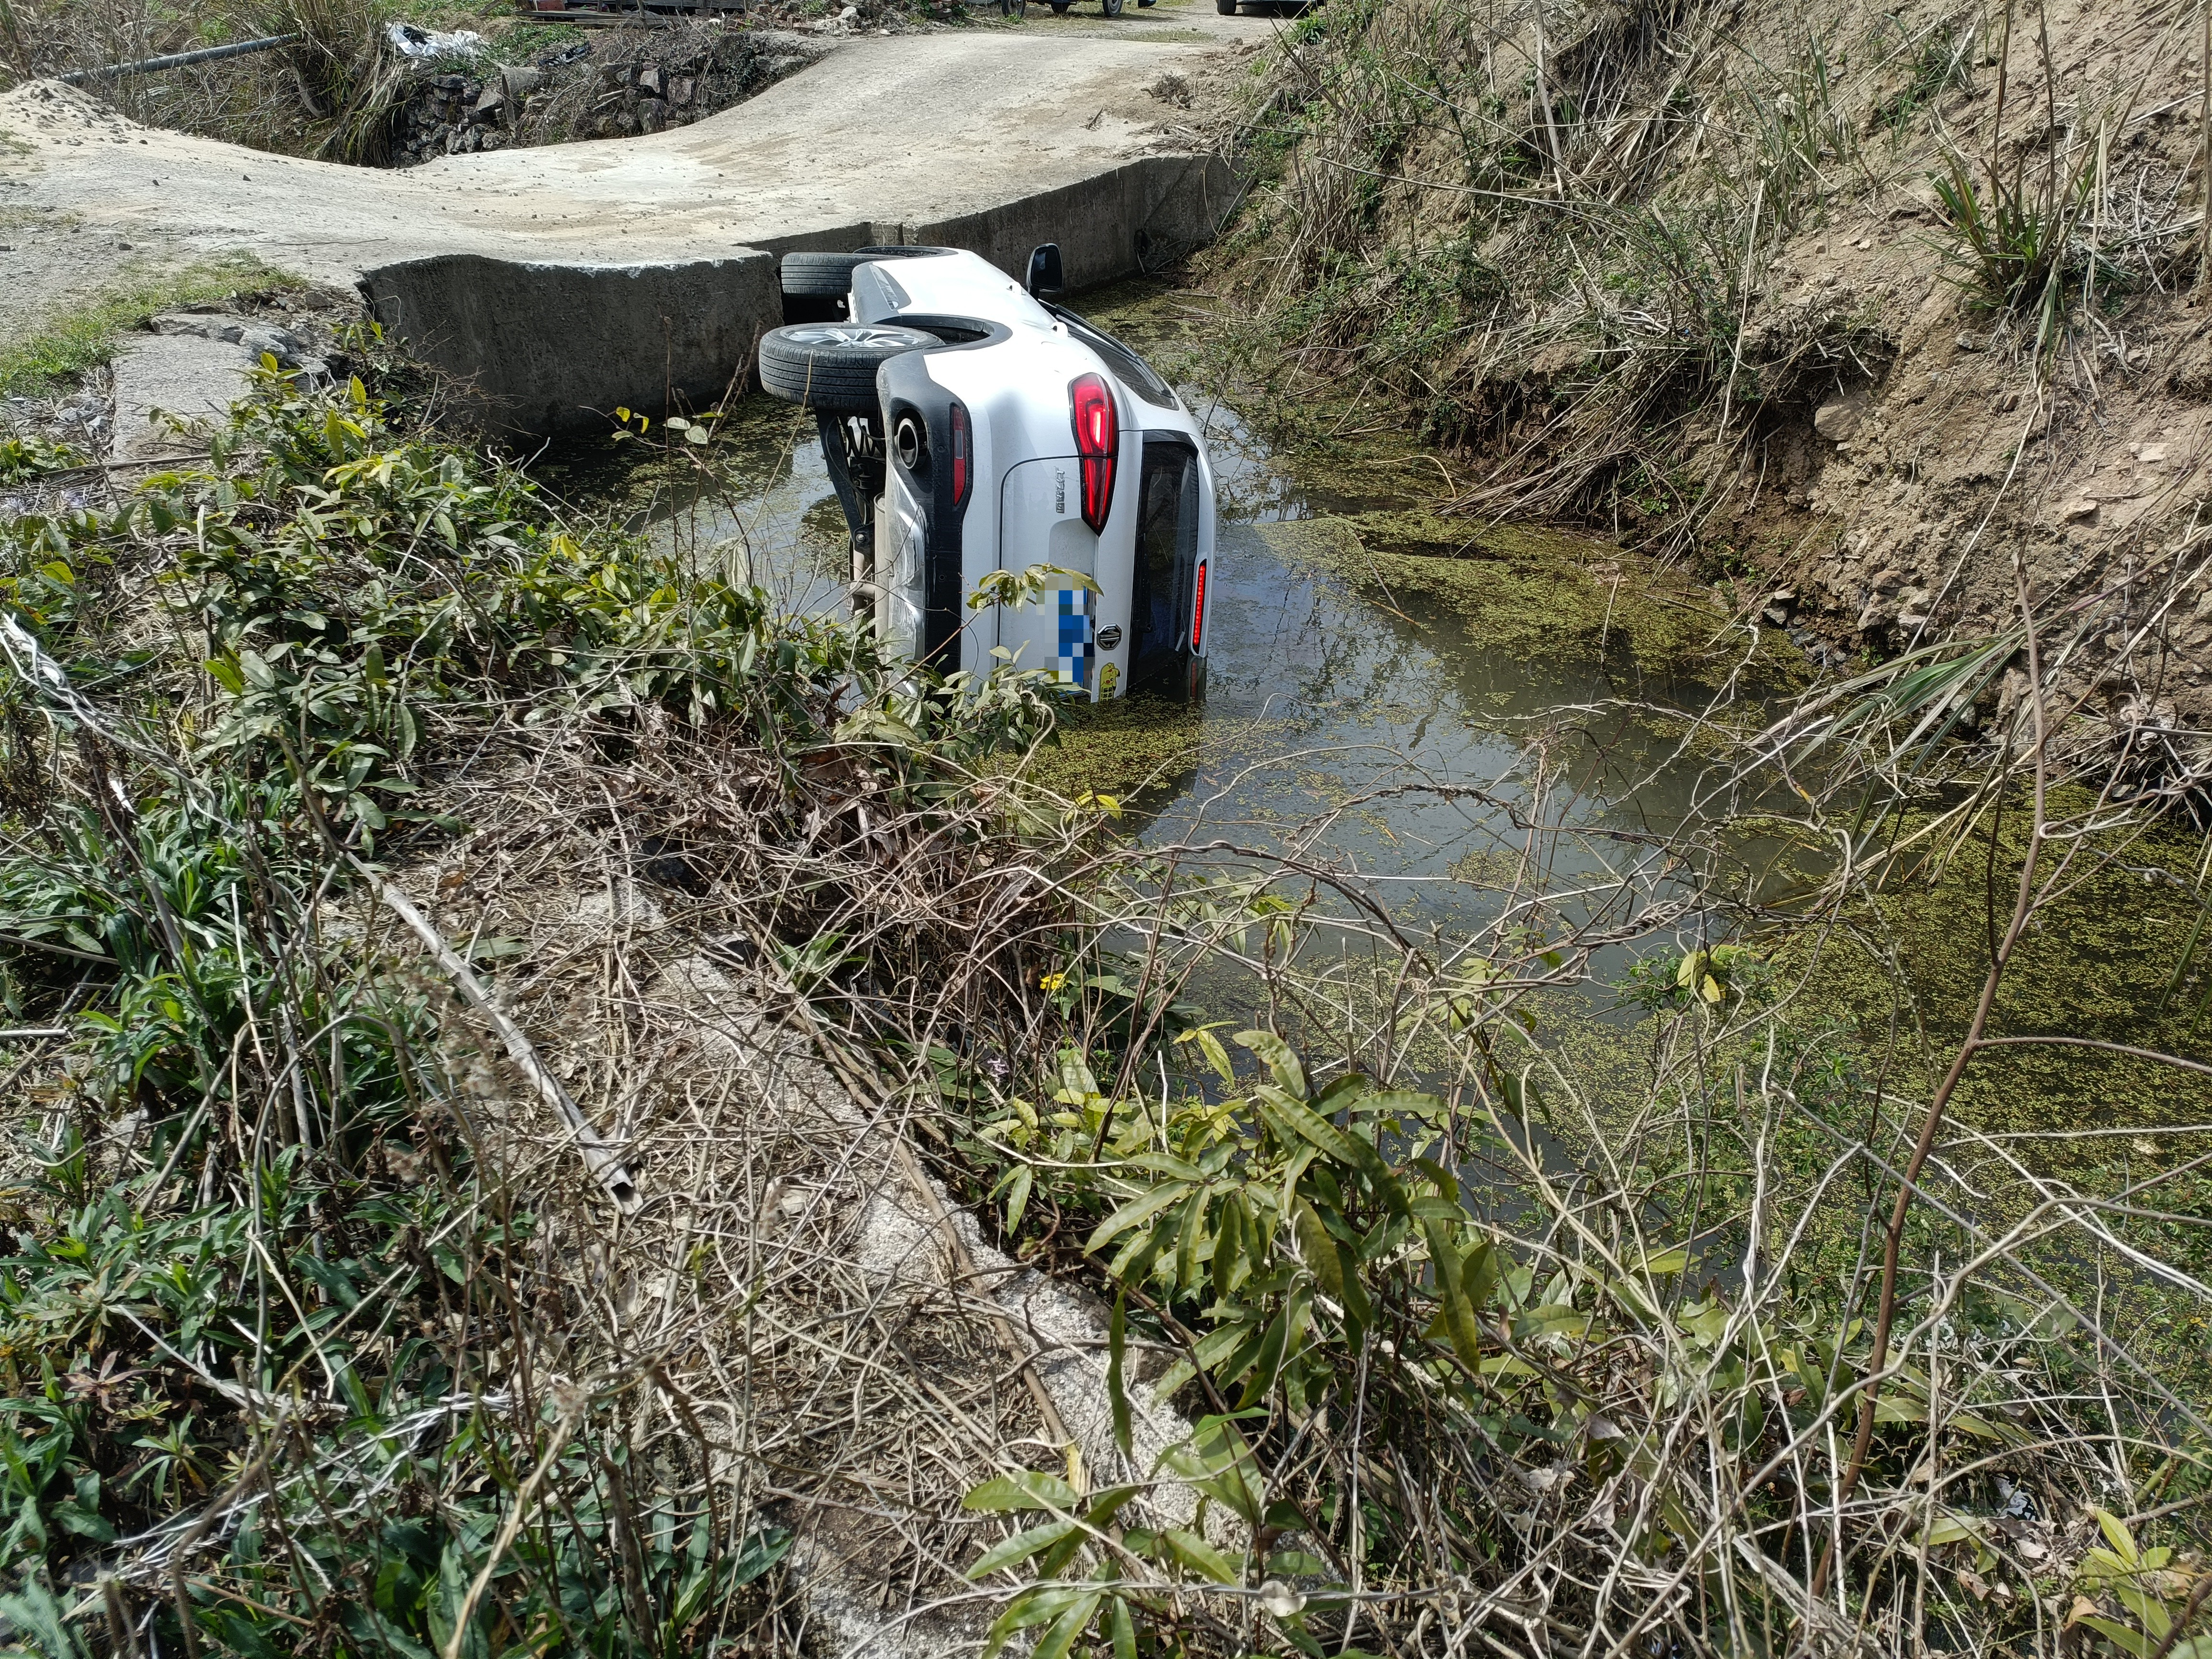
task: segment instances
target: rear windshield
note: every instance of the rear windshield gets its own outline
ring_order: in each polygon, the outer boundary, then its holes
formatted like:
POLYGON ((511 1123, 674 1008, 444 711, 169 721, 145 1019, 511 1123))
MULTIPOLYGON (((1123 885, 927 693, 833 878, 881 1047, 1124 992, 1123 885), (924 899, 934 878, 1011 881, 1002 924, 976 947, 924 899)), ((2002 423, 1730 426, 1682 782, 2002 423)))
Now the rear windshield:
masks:
POLYGON ((1126 345, 1073 313, 1063 310, 1055 313, 1075 337, 1095 351, 1135 396, 1158 407, 1172 410, 1179 407, 1170 387, 1126 345))

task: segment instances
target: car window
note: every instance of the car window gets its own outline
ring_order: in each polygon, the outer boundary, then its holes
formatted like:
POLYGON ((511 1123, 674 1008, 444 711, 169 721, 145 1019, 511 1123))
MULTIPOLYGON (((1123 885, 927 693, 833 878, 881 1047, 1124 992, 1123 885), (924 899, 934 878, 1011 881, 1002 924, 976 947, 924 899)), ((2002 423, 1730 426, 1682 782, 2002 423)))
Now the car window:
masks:
POLYGON ((1071 333, 1096 352, 1137 398, 1155 406, 1171 410, 1179 407, 1171 388, 1126 345, 1071 313, 1062 310, 1055 312, 1071 333))
POLYGON ((1188 587, 1196 558, 1200 513, 1199 468, 1195 453, 1184 440, 1147 438, 1142 451, 1132 620, 1136 634, 1132 668, 1141 680, 1163 656, 1170 657, 1183 647, 1183 620, 1189 601, 1188 587))

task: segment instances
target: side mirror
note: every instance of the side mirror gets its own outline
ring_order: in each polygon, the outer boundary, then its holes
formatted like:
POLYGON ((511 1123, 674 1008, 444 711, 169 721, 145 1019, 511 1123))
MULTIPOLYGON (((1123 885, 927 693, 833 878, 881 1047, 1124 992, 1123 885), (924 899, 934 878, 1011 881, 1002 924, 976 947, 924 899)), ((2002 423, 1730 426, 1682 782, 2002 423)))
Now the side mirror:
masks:
POLYGON ((1030 295, 1041 301, 1059 296, 1064 290, 1063 268, 1060 250, 1056 243, 1048 243, 1036 247, 1030 257, 1025 286, 1030 295))

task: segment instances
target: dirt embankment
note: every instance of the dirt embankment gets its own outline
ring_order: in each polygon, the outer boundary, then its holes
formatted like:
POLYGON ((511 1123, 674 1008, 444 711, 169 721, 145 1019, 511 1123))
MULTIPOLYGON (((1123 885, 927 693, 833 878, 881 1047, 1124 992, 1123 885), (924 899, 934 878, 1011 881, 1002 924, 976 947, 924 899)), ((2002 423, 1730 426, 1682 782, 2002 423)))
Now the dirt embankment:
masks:
POLYGON ((2212 600, 2196 586, 2212 393, 2212 313, 2201 276, 2206 70, 2196 22, 2154 0, 2055 0, 1983 12, 1924 0, 1891 10, 1855 0, 1813 9, 1755 0, 1636 0, 1564 8, 1475 0, 1331 7, 1286 37, 1281 62, 1245 118, 1261 183, 1211 276, 1237 289, 1297 371, 1363 397, 1417 407, 1431 435, 1460 452, 1463 510, 1591 523, 1736 581, 1747 611, 1784 623, 1819 658, 1841 661, 2016 619, 2015 553, 2043 616, 2090 617, 2068 650, 2082 695, 2124 727, 2157 727, 2185 750, 2212 720, 2212 600))

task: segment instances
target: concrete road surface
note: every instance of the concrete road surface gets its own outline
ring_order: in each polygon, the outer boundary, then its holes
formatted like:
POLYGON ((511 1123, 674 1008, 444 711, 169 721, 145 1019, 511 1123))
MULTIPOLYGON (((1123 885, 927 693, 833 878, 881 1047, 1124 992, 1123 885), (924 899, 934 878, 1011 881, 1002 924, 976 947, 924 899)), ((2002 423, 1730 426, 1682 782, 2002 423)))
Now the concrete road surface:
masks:
POLYGON ((129 122, 89 96, 52 82, 28 83, 0 100, 0 336, 27 332, 39 315, 138 269, 240 251, 322 283, 362 285, 384 320, 434 360, 476 381, 509 425, 546 430, 617 400, 652 405, 665 383, 699 396, 750 355, 751 337, 776 319, 773 257, 791 248, 940 240, 973 246, 1012 269, 1036 240, 1060 241, 1074 285, 1106 280, 1205 239, 1234 200, 1233 179, 1152 88, 1167 73, 1217 81, 1235 52, 1267 38, 1273 24, 1179 3, 1106 19, 1032 15, 1022 24, 842 40, 823 60, 721 114, 658 135, 449 157, 407 171, 370 170, 269 155, 129 122))

